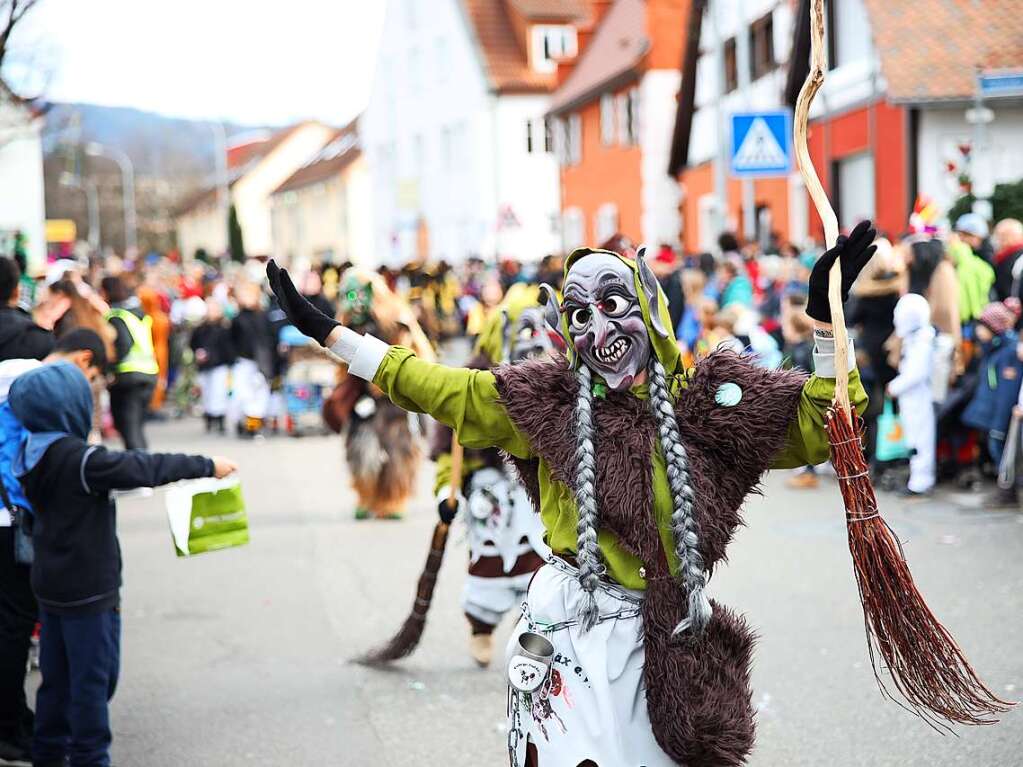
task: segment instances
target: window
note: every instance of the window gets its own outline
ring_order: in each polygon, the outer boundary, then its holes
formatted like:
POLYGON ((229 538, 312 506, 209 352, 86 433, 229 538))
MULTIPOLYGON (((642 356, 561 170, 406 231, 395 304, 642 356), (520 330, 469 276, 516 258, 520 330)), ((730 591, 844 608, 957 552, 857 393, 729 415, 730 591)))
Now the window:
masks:
POLYGON ((526 149, 527 153, 531 153, 534 151, 533 132, 533 120, 526 120, 526 149))
POLYGON ((613 95, 609 93, 604 93, 600 99, 600 135, 602 145, 607 146, 614 143, 616 130, 615 119, 615 99, 613 95))
POLYGON ((583 213, 579 208, 569 208, 564 211, 563 218, 563 228, 564 250, 570 251, 582 246, 585 241, 585 225, 583 213))
POLYGON ((451 169, 453 165, 452 127, 444 127, 441 131, 441 151, 442 167, 447 170, 451 169))
POLYGON ((873 54, 870 33, 870 26, 863 0, 834 0, 826 4, 826 35, 828 48, 829 68, 833 69, 843 65, 869 58, 873 54))
POLYGON ((628 107, 628 131, 629 143, 637 146, 640 142, 640 96, 638 88, 632 88, 628 93, 628 97, 627 101, 628 107))
POLYGON ((756 80, 774 69, 776 65, 774 50, 774 43, 773 14, 770 13, 753 22, 750 26, 750 74, 751 80, 756 80))
POLYGON ((633 146, 639 144, 639 92, 637 88, 633 88, 626 92, 619 94, 616 99, 617 135, 619 144, 623 146, 633 146))
POLYGON ((735 38, 730 38, 724 42, 724 59, 725 93, 729 93, 735 90, 738 84, 738 76, 736 52, 736 42, 735 38))
POLYGON ((440 83, 446 82, 448 75, 448 52, 444 39, 438 38, 435 43, 437 70, 437 81, 440 83))
POLYGON ((619 228, 618 209, 614 203, 605 203, 599 207, 595 216, 594 229, 596 242, 603 242, 609 239, 617 233, 619 228))
POLYGON ((567 25, 555 26, 537 25, 532 28, 532 41, 531 60, 533 69, 539 72, 550 73, 556 69, 556 59, 572 57, 576 54, 577 41, 575 28, 567 25))
POLYGON ((624 93, 616 95, 616 107, 615 111, 616 115, 618 143, 622 145, 628 144, 629 129, 628 120, 629 111, 628 106, 628 95, 624 93))
POLYGON ((581 163, 582 157, 582 122, 581 117, 577 112, 569 116, 568 122, 567 149, 567 160, 569 165, 576 165, 581 163))
POLYGON ((841 221, 853 223, 863 220, 875 218, 875 190, 874 157, 869 151, 837 160, 832 167, 832 178, 838 182, 832 189, 835 208, 841 221))
POLYGON ((554 152, 558 162, 562 165, 568 165, 567 138, 567 132, 565 120, 558 118, 554 118, 550 123, 554 152))
POLYGON ((548 153, 555 151, 554 140, 554 134, 551 120, 545 118, 544 123, 544 151, 548 153))
POLYGON ((421 59, 419 50, 414 48, 409 51, 408 60, 408 78, 407 78, 409 89, 412 93, 419 92, 421 85, 421 59))

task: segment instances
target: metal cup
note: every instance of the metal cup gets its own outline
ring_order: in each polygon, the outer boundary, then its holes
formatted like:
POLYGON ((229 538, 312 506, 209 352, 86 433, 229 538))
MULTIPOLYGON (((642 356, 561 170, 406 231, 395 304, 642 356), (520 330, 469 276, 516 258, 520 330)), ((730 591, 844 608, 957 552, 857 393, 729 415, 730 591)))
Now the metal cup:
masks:
POLYGON ((531 632, 525 632, 518 637, 518 646, 508 665, 509 682, 513 688, 524 693, 532 693, 539 689, 544 683, 549 675, 554 654, 554 646, 545 636, 531 632))

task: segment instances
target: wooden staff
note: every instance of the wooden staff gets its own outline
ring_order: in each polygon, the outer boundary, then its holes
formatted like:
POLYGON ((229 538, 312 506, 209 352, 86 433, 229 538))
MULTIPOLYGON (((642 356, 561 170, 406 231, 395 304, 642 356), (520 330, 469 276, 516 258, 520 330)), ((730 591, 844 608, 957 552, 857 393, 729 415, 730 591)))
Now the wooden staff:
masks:
MULTIPOLYGON (((430 547, 425 565, 417 584, 416 594, 411 611, 399 630, 387 643, 369 652, 357 660, 365 665, 381 665, 410 655, 418 645, 425 627, 426 618, 431 604, 438 573, 442 563, 450 525, 439 519, 432 533, 430 547)), ((457 434, 452 432, 450 489, 446 504, 452 509, 456 509, 462 481, 463 448, 457 439, 457 434)))
MULTIPOLYGON (((992 717, 1012 705, 996 697, 981 681, 954 640, 930 610, 915 585, 896 536, 881 517, 862 447, 862 421, 851 410, 848 388, 848 343, 841 296, 841 259, 836 259, 829 275, 829 298, 835 342, 836 393, 825 419, 831 453, 846 511, 848 541, 865 621, 869 653, 874 673, 882 692, 890 694, 882 678, 882 668, 890 674, 891 680, 912 711, 933 725, 945 727, 944 722, 967 724, 990 724, 998 721, 992 717)), ((799 169, 823 223, 827 248, 835 247, 838 235, 838 221, 811 161, 807 145, 807 127, 810 104, 824 82, 827 63, 824 41, 824 0, 811 0, 811 67, 798 98, 795 110, 794 141, 799 169)))

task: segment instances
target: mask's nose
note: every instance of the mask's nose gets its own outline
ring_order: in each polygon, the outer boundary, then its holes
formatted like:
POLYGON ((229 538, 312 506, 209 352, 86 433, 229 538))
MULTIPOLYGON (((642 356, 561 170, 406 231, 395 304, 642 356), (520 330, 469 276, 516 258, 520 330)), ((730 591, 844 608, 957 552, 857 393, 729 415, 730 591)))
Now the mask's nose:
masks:
POLYGON ((592 330, 594 341, 594 346, 604 346, 610 329, 610 324, 599 309, 593 306, 592 313, 592 330))

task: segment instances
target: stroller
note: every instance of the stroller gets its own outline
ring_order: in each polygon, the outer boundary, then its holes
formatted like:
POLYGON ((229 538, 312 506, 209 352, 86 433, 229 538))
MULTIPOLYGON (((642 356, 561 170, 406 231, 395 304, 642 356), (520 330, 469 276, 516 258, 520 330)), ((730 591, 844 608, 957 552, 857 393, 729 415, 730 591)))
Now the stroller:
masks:
POLYGON ((321 415, 324 401, 334 386, 337 368, 336 364, 324 355, 315 343, 292 326, 288 325, 281 328, 278 338, 286 363, 283 382, 286 430, 289 435, 298 437, 308 434, 326 434, 327 430, 321 415))

